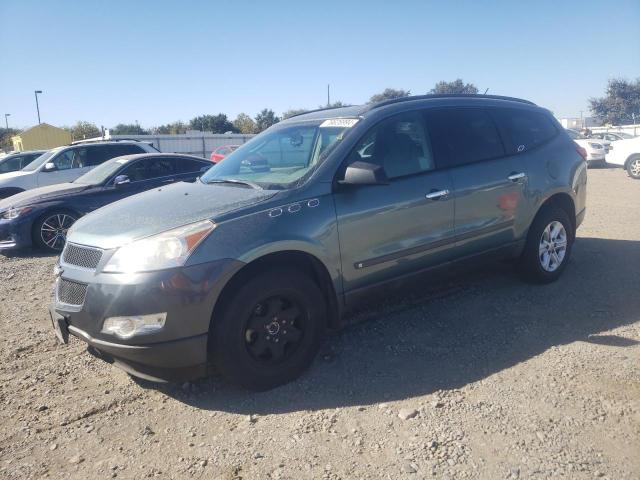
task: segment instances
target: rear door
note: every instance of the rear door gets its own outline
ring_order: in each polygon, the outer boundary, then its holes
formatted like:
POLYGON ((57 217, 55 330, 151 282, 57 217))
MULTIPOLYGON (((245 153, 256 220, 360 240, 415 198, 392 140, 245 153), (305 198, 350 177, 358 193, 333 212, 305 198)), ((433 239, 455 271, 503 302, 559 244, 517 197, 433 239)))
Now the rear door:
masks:
POLYGON ((382 165, 389 179, 389 185, 363 185, 337 186, 333 194, 336 210, 341 252, 344 291, 347 293, 446 261, 450 258, 453 247, 453 202, 449 193, 452 187, 448 172, 436 168, 428 135, 420 112, 410 112, 397 115, 385 120, 366 133, 346 160, 345 164, 361 161, 382 165))
POLYGON ((516 240, 516 222, 526 203, 525 193, 527 182, 527 173, 525 162, 513 155, 508 155, 494 119, 485 108, 465 107, 449 107, 425 111, 427 124, 432 136, 436 158, 445 164, 449 170, 455 194, 455 213, 454 224, 456 239, 456 258, 467 256, 507 244, 516 240))
POLYGON ((57 184, 71 182, 80 176, 86 171, 85 166, 87 162, 87 154, 88 150, 86 146, 80 147, 73 147, 62 151, 50 159, 48 163, 54 163, 55 170, 47 171, 42 168, 37 172, 37 182, 38 186, 44 186, 57 184))

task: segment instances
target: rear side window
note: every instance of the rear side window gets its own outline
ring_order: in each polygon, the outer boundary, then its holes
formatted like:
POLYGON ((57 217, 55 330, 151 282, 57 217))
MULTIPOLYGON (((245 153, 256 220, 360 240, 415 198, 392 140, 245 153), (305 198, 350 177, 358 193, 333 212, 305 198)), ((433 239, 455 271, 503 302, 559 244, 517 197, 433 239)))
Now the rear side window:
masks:
POLYGON ((26 155, 22 157, 21 162, 21 168, 23 168, 28 165, 41 155, 40 153, 38 154, 26 155))
POLYGON ((141 181, 170 176, 175 173, 174 164, 172 159, 157 157, 138 160, 134 163, 125 169, 121 174, 126 175, 130 178, 131 182, 141 181))
POLYGON ((517 153, 530 150, 551 140, 558 132, 552 121, 545 115, 539 112, 530 111, 521 109, 492 109, 492 112, 495 117, 496 121, 502 129, 506 138, 507 147, 508 153, 517 153))
POLYGON ((137 145, 129 144, 122 144, 120 145, 109 145, 108 147, 110 151, 110 158, 127 155, 136 154, 146 153, 144 149, 137 145))
POLYGON ((201 162, 196 160, 184 158, 173 158, 176 167, 177 173, 189 173, 200 172, 204 167, 208 167, 212 166, 211 162, 201 162))
POLYGON ((503 156, 505 151, 494 121, 485 110, 474 108, 449 108, 437 110, 429 110, 425 113, 427 121, 427 128, 431 135, 434 152, 438 165, 442 167, 455 167, 503 156))
POLYGON ((104 146, 93 146, 88 148, 87 155, 87 162, 85 166, 89 166, 91 167, 99 165, 107 160, 111 158, 109 150, 104 146))

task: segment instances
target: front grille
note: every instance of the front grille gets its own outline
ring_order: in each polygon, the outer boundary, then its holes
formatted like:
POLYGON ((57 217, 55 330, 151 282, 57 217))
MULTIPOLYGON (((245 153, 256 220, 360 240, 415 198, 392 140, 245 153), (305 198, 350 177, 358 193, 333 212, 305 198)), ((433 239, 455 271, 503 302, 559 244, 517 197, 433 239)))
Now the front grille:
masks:
POLYGON ((80 267, 88 269, 95 269, 100 261, 103 251, 99 249, 81 246, 68 243, 67 244, 62 255, 62 262, 66 264, 80 267))
POLYGON ((57 287, 57 298, 58 302, 70 305, 80 306, 83 305, 87 289, 87 285, 63 279, 59 279, 57 287))

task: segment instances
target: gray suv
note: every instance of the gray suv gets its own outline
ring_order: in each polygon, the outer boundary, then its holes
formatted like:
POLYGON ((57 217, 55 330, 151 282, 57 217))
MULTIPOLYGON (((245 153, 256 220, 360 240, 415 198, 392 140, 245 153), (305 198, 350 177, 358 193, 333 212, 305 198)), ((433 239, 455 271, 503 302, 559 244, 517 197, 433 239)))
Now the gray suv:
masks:
POLYGON ((370 293, 383 294, 392 286, 417 280, 418 275, 441 266, 489 255, 515 259, 525 279, 540 283, 555 281, 567 266, 576 230, 585 216, 587 168, 580 150, 548 111, 524 100, 486 95, 408 97, 375 104, 314 111, 287 119, 255 137, 205 173, 196 183, 177 183, 131 197, 84 216, 72 227, 58 265, 54 301, 50 309, 54 330, 63 343, 70 333, 88 344, 91 353, 138 376, 154 380, 171 380, 205 374, 211 366, 235 383, 254 389, 266 389, 294 379, 313 361, 325 331, 342 326, 343 312, 370 293))

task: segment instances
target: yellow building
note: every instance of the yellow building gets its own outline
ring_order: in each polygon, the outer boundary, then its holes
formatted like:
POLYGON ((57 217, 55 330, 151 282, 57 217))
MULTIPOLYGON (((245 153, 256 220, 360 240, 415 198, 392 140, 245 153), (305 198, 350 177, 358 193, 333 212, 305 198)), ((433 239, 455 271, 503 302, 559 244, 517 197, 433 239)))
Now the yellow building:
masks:
POLYGON ((14 151, 21 151, 45 149, 49 149, 64 145, 71 143, 72 139, 71 133, 65 130, 53 126, 46 123, 42 123, 23 131, 19 134, 11 138, 13 145, 14 151))

